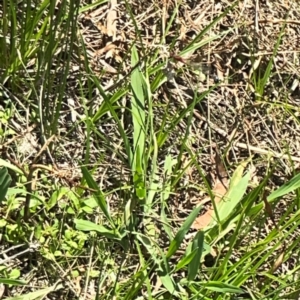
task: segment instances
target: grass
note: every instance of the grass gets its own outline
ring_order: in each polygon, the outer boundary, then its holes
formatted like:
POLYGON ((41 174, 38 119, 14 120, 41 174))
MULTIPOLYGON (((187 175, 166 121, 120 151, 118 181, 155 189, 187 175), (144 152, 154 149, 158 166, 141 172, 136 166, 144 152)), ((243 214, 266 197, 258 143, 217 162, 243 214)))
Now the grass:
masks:
POLYGON ((297 94, 299 90, 299 52, 289 44, 293 38, 299 10, 292 2, 287 10, 274 3, 265 12, 263 3, 260 11, 243 1, 237 1, 230 5, 201 3, 192 8, 187 0, 174 4, 156 1, 150 3, 127 1, 108 7, 108 1, 26 1, 16 2, 7 0, 0 5, 0 115, 1 157, 0 161, 1 241, 0 280, 4 299, 297 299, 299 295, 299 184, 299 110, 297 94), (216 183, 221 167, 230 184, 221 193, 216 183), (203 220, 210 210, 212 215, 204 227, 196 228, 197 220, 203 220), (202 69, 190 66, 189 60, 202 61, 202 69), (280 21, 266 23, 271 18, 280 21))

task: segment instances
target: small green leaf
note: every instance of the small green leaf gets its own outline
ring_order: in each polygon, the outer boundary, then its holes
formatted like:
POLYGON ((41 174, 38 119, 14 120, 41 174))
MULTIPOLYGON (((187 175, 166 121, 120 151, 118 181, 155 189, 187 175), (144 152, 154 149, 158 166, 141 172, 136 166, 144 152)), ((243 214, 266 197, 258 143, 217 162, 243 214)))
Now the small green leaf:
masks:
POLYGON ((70 189, 65 187, 62 187, 57 190, 53 192, 49 200, 46 205, 48 211, 54 207, 64 196, 70 192, 70 189))
POLYGON ((11 170, 19 174, 19 175, 23 175, 23 172, 21 170, 11 163, 4 160, 0 158, 0 166, 11 170))
POLYGON ((90 221, 85 220, 75 219, 76 230, 77 229, 83 231, 95 231, 99 233, 108 238, 119 240, 121 239, 121 237, 118 233, 113 230, 110 230, 105 227, 101 225, 96 224, 90 221))
POLYGON ((82 210, 88 214, 92 214, 93 213, 93 209, 87 206, 83 206, 82 209, 82 210))
POLYGON ((75 212, 73 208, 72 207, 68 207, 67 209, 67 213, 73 215, 75 215, 75 212))
POLYGON ((14 269, 9 273, 9 277, 12 279, 18 279, 21 275, 20 270, 16 269, 14 269))

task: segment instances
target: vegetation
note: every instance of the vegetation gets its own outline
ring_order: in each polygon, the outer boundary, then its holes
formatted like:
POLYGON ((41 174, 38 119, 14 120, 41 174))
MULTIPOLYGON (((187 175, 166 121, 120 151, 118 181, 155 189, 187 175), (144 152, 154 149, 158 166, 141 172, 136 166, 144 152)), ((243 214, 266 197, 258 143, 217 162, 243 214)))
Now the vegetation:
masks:
POLYGON ((21 1, 5 0, 0 3, 0 207, 1 216, 0 299, 298 299, 300 291, 299 264, 300 186, 299 161, 300 127, 299 51, 298 47, 300 10, 296 1, 249 2, 242 0, 229 3, 225 1, 126 1, 34 0, 21 1))

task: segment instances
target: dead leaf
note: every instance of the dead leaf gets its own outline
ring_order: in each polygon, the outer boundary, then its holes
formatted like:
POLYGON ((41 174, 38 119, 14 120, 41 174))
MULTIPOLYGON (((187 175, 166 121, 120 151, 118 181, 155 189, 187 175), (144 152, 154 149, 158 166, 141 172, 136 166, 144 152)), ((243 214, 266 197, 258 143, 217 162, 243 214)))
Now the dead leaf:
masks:
POLYGON ((191 227, 194 229, 200 230, 208 226, 210 223, 212 219, 213 211, 213 209, 209 209, 205 214, 198 217, 196 219, 191 227))
POLYGON ((263 195, 263 199, 265 207, 265 210, 268 215, 270 218, 275 227, 275 228, 279 230, 275 220, 272 208, 270 204, 267 200, 267 192, 265 191, 263 195))
POLYGON ((220 181, 226 180, 227 174, 225 167, 217 150, 215 157, 216 170, 217 174, 217 175, 220 181))
POLYGON ((89 16, 88 14, 89 18, 95 18, 102 15, 100 14, 103 14, 103 10, 104 8, 102 5, 100 8, 95 10, 90 13, 89 12, 89 16))
MULTIPOLYGON (((226 193, 228 189, 229 181, 227 173, 222 161, 218 153, 217 152, 215 158, 217 177, 213 186, 212 191, 213 195, 215 196, 214 198, 215 204, 217 204, 222 200, 226 193)), ((209 209, 206 213, 197 217, 192 226, 192 228, 199 230, 204 228, 208 226, 212 220, 213 215, 214 211, 213 209, 209 209)))
POLYGON ((100 56, 105 53, 109 52, 113 50, 117 47, 114 43, 110 43, 106 44, 106 46, 96 51, 95 50, 94 56, 100 56))
POLYGON ((98 30, 104 35, 107 35, 107 28, 108 27, 104 26, 100 21, 97 25, 98 30))
POLYGON ((181 24, 180 30, 180 34, 178 38, 178 40, 184 41, 186 37, 187 28, 186 27, 184 24, 181 24))
POLYGON ((113 67, 104 61, 105 60, 100 59, 99 61, 103 66, 103 68, 106 72, 114 74, 118 74, 118 71, 113 67))
POLYGON ((113 41, 115 41, 116 37, 117 29, 117 9, 116 11, 117 4, 117 0, 111 0, 110 3, 110 8, 107 15, 107 20, 106 24, 107 30, 107 34, 109 37, 113 37, 113 41))
MULTIPOLYGON (((192 226, 192 228, 199 230, 204 228, 209 225, 212 220, 213 215, 214 211, 213 209, 209 209, 204 215, 199 215, 201 216, 197 217, 192 226)), ((227 191, 227 187, 221 182, 217 178, 217 180, 213 187, 212 192, 213 193, 215 197, 214 200, 217 205, 222 199, 226 193, 227 191)))
POLYGON ((282 265, 284 258, 285 252, 283 252, 285 251, 281 252, 279 256, 274 263, 274 264, 271 270, 271 274, 272 274, 282 265))

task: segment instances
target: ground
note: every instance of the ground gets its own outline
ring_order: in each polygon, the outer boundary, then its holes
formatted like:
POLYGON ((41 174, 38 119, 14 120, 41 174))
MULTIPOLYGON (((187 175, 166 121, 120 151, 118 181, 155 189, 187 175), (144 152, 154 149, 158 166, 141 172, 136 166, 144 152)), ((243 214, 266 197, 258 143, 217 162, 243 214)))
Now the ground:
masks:
POLYGON ((155 299, 299 299, 298 255, 299 219, 300 119, 299 47, 300 29, 300 7, 297 1, 130 1, 61 1, 55 2, 29 1, 16 4, 11 0, 0 5, 1 20, 0 107, 0 166, 7 167, 0 172, 1 191, 1 275, 2 299, 155 299))

